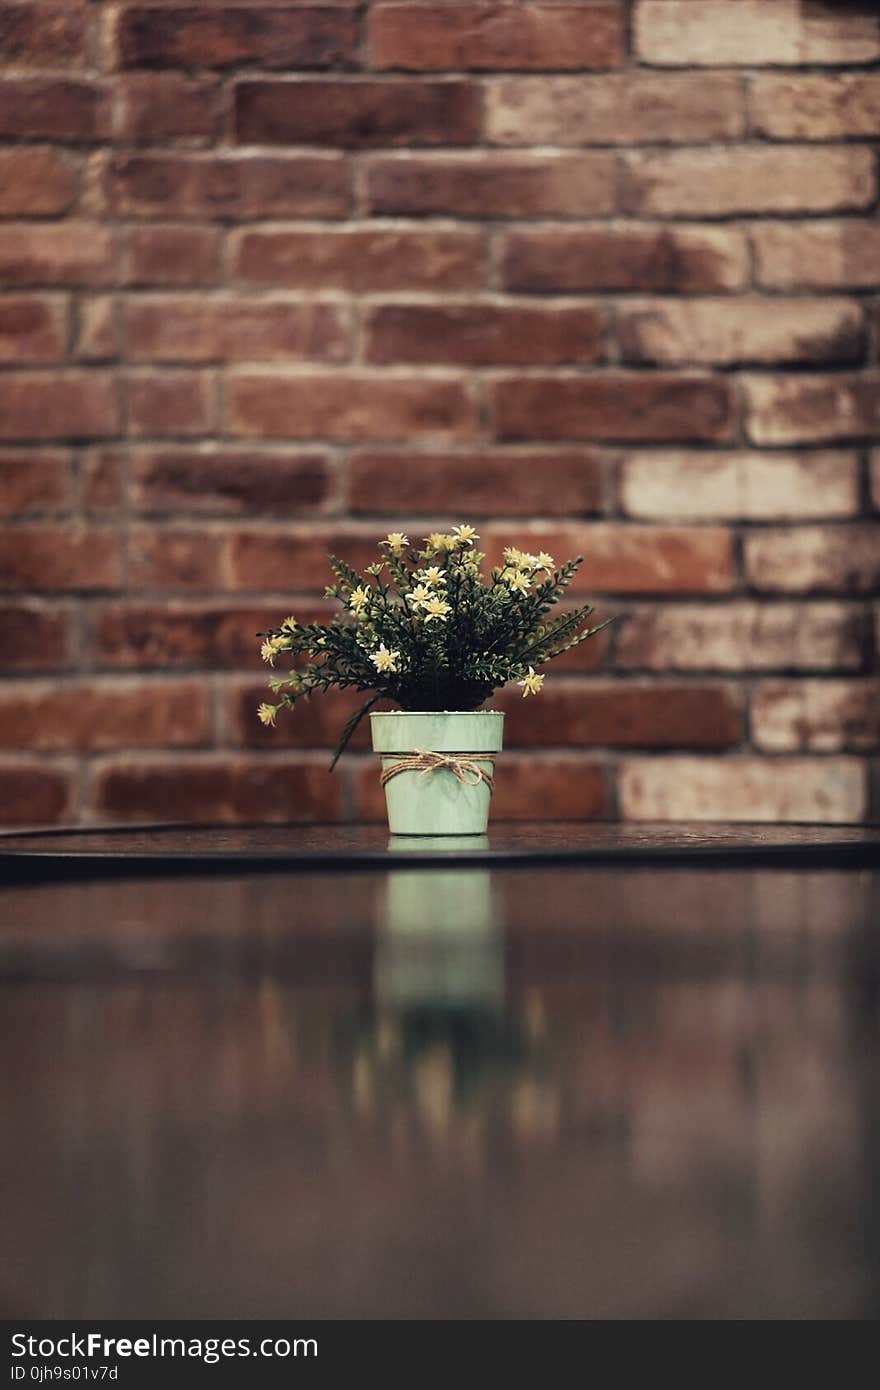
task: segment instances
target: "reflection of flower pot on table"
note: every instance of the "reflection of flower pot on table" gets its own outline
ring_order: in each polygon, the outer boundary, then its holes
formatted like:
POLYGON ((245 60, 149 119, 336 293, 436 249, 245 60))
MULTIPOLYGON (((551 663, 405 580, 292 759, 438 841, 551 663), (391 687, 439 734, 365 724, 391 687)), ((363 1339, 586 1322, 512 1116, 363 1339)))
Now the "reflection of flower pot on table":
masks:
POLYGON ((504 713, 493 711, 394 712, 374 713, 370 715, 374 751, 380 754, 390 831, 396 835, 481 835, 487 829, 493 782, 495 756, 502 746, 504 713))
MULTIPOLYGON (((396 870, 389 875, 384 904, 384 915, 377 934, 375 960, 376 1002, 398 1006, 425 1004, 456 1006, 476 1003, 502 1008, 504 995, 504 959, 503 934, 494 921, 490 870, 455 868, 396 870)), ((422 838, 414 843, 423 848, 426 842, 422 838)), ((473 848, 474 840, 469 836, 465 843, 473 848)))

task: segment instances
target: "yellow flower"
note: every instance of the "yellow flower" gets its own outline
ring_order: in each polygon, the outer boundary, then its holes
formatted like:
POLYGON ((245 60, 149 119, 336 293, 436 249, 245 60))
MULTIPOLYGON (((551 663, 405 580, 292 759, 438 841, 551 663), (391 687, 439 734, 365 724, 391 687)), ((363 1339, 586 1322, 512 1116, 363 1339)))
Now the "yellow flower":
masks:
POLYGON ((417 605, 424 603, 424 601, 433 597, 431 589, 426 584, 419 584, 412 589, 408 596, 413 603, 417 605))
POLYGON ((368 603, 370 596, 368 589, 363 586, 358 586, 352 592, 350 597, 349 606, 352 612, 359 616, 368 603))
POLYGON ((459 546, 472 545, 474 541, 480 538, 474 527, 468 524, 460 524, 453 528, 453 536, 459 546))
POLYGON ((378 672, 394 672, 398 669, 396 663, 399 656, 399 651, 389 651, 384 642, 375 653, 370 657, 378 672))
POLYGON ((440 586, 445 585, 445 577, 446 571, 436 566, 432 566, 418 572, 419 576, 425 584, 433 588, 440 586))
POLYGON ((262 659, 274 665, 275 656, 287 649, 287 639, 281 634, 268 638, 262 643, 260 651, 262 659))
POLYGON ((286 629, 291 630, 295 630, 297 626, 297 622, 294 616, 290 615, 285 619, 281 626, 286 629))
POLYGON ((527 594, 530 588, 530 579, 523 571, 519 570, 504 581, 508 588, 521 594, 527 594))
POLYGON ((540 552, 535 558, 536 568, 549 572, 555 570, 555 562, 552 556, 545 552, 540 552))
POLYGON ((507 567, 512 567, 517 568, 522 565, 524 558, 523 552, 517 548, 513 547, 506 547, 503 552, 503 557, 507 567))
POLYGON ((268 703, 262 703, 258 708, 257 713, 259 719, 263 725, 274 727, 278 707, 268 703))
POLYGON ((431 552, 445 552, 455 547, 455 537, 445 533, 434 532, 425 538, 427 547, 431 552))
POLYGON ((385 539, 381 544, 389 549, 391 554, 398 557, 403 553, 404 548, 410 544, 408 536, 401 532, 392 532, 387 535, 385 539))
POLYGON ((436 619, 444 621, 451 610, 451 606, 446 600, 438 596, 429 598, 423 601, 421 606, 425 616, 426 622, 436 619))
POLYGON ((532 666, 529 666, 526 676, 518 682, 518 685, 523 688, 523 698, 539 693, 542 689, 545 678, 544 675, 537 674, 532 666))

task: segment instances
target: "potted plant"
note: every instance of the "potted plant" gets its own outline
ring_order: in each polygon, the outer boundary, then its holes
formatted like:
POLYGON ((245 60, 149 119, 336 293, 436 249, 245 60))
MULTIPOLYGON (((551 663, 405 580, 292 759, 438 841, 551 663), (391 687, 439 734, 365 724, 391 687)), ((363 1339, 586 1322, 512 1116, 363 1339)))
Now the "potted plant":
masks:
POLYGON ((480 708, 496 689, 516 680, 526 697, 539 694, 545 679, 536 669, 602 629, 589 627, 590 605, 548 617, 567 590, 583 556, 557 567, 551 555, 508 548, 486 578, 475 527, 461 524, 448 533, 431 533, 417 549, 402 532, 391 532, 378 545, 379 558, 361 574, 333 556, 328 557, 337 582, 324 595, 339 600, 342 611, 328 624, 299 624, 293 616, 262 634, 261 656, 272 666, 282 657, 293 658, 292 670, 269 681, 277 702, 260 704, 258 715, 263 724, 274 725, 278 711, 324 690, 353 687, 372 694, 344 727, 332 761, 332 769, 361 719, 380 701, 390 701, 397 710, 371 713, 373 749, 380 755, 391 833, 415 835, 480 834, 486 831, 496 755, 501 750, 504 713, 480 708))

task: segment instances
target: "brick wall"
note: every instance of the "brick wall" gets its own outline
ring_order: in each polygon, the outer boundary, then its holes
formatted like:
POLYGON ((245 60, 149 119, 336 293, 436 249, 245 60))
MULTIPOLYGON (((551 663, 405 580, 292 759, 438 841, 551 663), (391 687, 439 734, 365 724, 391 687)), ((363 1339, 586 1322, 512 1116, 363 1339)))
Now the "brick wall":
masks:
POLYGON ((880 21, 876 4, 787 0, 600 0, 385 3, 84 3, 0 3, 0 499, 5 518, 0 545, 0 812, 4 823, 103 819, 345 817, 380 814, 375 773, 364 743, 331 778, 326 755, 350 701, 319 702, 267 732, 253 716, 265 682, 253 633, 290 611, 320 612, 326 548, 357 557, 391 525, 417 535, 457 519, 479 520, 484 539, 588 556, 580 584, 602 612, 622 615, 609 637, 557 664, 539 700, 501 699, 511 714, 497 815, 857 819, 877 812, 880 451, 877 174, 874 140, 880 130, 880 21))

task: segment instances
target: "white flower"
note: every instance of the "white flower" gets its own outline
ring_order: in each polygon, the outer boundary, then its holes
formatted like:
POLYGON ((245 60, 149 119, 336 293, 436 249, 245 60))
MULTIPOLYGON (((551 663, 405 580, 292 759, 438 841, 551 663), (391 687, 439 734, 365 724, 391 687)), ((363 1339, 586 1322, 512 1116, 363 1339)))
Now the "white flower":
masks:
POLYGON ((535 557, 535 567, 548 572, 552 572, 555 568, 555 562, 552 556, 545 552, 541 552, 535 557))
POLYGON ((523 594, 528 594, 530 587, 530 579, 523 571, 519 570, 504 581, 510 590, 523 594))
POLYGON ((435 620, 445 621, 451 609, 451 605, 446 600, 438 596, 429 598, 423 601, 421 605, 424 614, 426 622, 435 620))
POLYGON ((419 584, 412 589, 407 596, 412 603, 417 606, 423 604, 426 600, 430 599, 434 596, 431 589, 426 584, 419 584))
POLYGON ((262 703, 258 708, 257 713, 262 725, 274 727, 278 707, 268 703, 262 703))
POLYGON ((518 685, 523 688, 523 698, 540 692, 543 686, 545 678, 543 674, 537 674, 532 666, 529 666, 526 676, 518 682, 518 685))
POLYGON ((371 655, 371 660, 379 672, 394 672, 398 669, 396 664, 399 657, 399 651, 389 651, 384 643, 383 643, 376 652, 371 655))
POLYGON ((431 566, 418 572, 418 576, 422 579, 424 583, 432 588, 445 585, 445 581, 446 570, 435 566, 431 566))
POLYGON ((363 586, 358 586, 352 592, 350 597, 349 606, 352 612, 359 616, 368 603, 370 596, 368 589, 363 586))
POLYGON ((401 556, 404 548, 410 544, 408 536, 401 532, 392 532, 387 535, 385 539, 381 544, 389 550, 391 554, 397 557, 401 556))
POLYGON ((468 545, 472 545, 474 541, 480 538, 474 527, 468 524, 462 524, 454 527, 452 533, 458 545, 463 546, 468 545))

